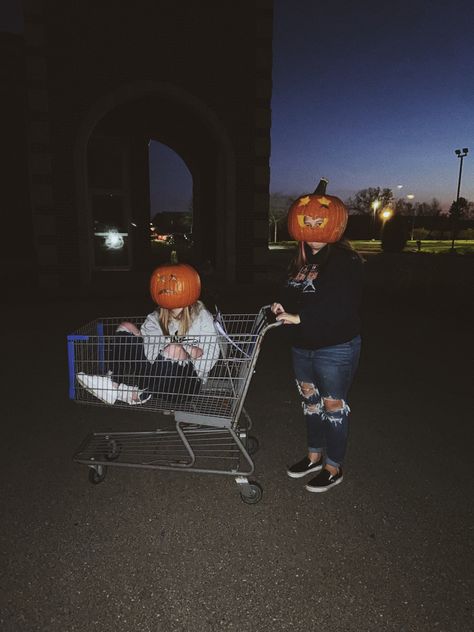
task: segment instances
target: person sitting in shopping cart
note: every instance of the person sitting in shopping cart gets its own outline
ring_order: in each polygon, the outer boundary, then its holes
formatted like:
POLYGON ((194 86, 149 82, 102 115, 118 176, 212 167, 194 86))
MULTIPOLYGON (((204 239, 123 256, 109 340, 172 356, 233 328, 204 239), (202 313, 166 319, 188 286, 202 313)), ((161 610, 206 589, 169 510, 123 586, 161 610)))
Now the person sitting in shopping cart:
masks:
POLYGON ((154 395, 168 401, 177 402, 179 398, 197 394, 219 357, 220 350, 212 315, 201 301, 195 300, 189 305, 182 305, 185 299, 177 297, 178 306, 172 307, 168 294, 153 288, 153 278, 152 274, 152 296, 158 305, 156 310, 148 315, 139 329, 133 322, 125 321, 120 323, 108 346, 108 375, 89 375, 79 372, 76 377, 80 385, 104 403, 113 404, 118 400, 133 405, 142 405, 154 395))

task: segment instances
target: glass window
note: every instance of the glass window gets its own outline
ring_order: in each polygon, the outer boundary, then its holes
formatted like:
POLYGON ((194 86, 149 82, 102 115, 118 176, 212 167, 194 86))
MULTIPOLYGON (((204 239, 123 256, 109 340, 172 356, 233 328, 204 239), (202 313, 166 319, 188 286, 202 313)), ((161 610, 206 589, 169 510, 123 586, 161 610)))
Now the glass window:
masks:
POLYGON ((122 196, 110 194, 92 194, 91 199, 93 214, 93 223, 94 233, 93 237, 95 265, 100 268, 117 267, 130 267, 129 237, 124 209, 124 201, 122 196))
POLYGON ((127 176, 126 145, 121 139, 101 137, 91 139, 88 155, 89 191, 90 206, 92 217, 92 231, 94 267, 100 269, 131 268, 131 246, 129 238, 130 215, 129 208, 129 199, 130 195, 127 176))

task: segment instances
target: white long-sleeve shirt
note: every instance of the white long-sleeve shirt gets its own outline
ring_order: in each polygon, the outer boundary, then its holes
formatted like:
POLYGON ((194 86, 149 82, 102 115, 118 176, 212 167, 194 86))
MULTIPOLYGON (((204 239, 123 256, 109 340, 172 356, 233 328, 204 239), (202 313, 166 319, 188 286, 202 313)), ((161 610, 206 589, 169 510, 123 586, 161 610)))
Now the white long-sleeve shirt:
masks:
MULTIPOLYGON (((198 377, 204 381, 218 359, 220 351, 217 333, 215 329, 213 317, 202 304, 201 309, 184 336, 185 340, 180 341, 184 348, 194 346, 199 347, 203 352, 202 357, 195 359, 190 357, 198 377)), ((179 321, 171 318, 168 326, 170 335, 166 336, 163 332, 159 323, 158 314, 154 311, 148 315, 141 327, 140 332, 143 338, 145 355, 152 364, 162 351, 171 341, 171 336, 177 335, 179 328, 179 321)))

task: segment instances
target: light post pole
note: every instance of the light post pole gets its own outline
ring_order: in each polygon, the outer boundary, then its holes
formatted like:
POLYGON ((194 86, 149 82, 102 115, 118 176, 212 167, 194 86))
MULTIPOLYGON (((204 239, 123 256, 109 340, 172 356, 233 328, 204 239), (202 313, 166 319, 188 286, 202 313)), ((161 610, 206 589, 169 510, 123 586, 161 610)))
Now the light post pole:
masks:
MULTIPOLYGON (((468 154, 468 148, 456 149, 455 153, 460 160, 460 164, 459 171, 457 191, 456 200, 456 206, 455 213, 459 212, 458 211, 458 206, 460 194, 461 181, 463 161, 464 157, 468 154)), ((455 224, 457 220, 456 216, 453 217, 453 227, 452 238, 451 251, 454 252, 455 232, 456 228, 455 224)))
MULTIPOLYGON (((412 210, 413 210, 412 216, 411 233, 410 240, 413 241, 414 237, 414 231, 416 219, 416 207, 414 206, 412 210)), ((411 203, 415 196, 412 194, 407 194, 406 197, 410 202, 411 203)))
POLYGON ((375 241, 376 235, 376 212, 380 205, 381 205, 381 201, 379 199, 375 199, 371 204, 373 211, 373 241, 375 241))

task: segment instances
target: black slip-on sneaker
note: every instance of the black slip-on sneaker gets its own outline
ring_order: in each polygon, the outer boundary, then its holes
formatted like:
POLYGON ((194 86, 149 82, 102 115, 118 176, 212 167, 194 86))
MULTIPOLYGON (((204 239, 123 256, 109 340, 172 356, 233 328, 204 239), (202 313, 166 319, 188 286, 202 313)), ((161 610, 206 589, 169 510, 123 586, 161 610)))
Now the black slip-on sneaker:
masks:
POLYGON ((305 490, 312 492, 325 492, 329 489, 337 485, 343 481, 343 475, 342 468, 339 468, 339 473, 332 475, 327 469, 323 469, 320 473, 305 486, 305 490))
POLYGON ((288 468, 287 471, 288 476, 292 478, 299 478, 311 473, 318 472, 323 469, 323 457, 321 456, 319 460, 313 463, 307 456, 300 461, 288 468))

